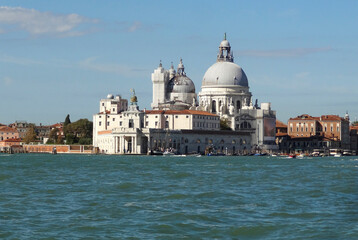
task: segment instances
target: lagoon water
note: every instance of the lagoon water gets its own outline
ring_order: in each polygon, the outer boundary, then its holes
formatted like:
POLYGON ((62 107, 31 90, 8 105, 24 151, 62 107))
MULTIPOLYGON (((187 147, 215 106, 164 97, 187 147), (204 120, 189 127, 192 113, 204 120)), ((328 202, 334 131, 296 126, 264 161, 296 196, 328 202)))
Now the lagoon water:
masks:
POLYGON ((0 239, 286 239, 358 239, 358 157, 289 159, 277 157, 179 157, 145 156, 61 155, 20 154, 10 155, 0 154, 0 239))

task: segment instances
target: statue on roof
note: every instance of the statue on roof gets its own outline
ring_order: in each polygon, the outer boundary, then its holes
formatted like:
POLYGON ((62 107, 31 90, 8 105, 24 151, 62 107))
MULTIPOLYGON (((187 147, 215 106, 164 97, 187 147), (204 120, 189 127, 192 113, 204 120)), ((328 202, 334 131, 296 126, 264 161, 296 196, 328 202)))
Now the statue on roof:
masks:
POLYGON ((130 90, 132 93, 132 95, 130 99, 132 105, 135 104, 136 106, 137 102, 137 98, 135 94, 135 90, 134 89, 130 89, 130 90))

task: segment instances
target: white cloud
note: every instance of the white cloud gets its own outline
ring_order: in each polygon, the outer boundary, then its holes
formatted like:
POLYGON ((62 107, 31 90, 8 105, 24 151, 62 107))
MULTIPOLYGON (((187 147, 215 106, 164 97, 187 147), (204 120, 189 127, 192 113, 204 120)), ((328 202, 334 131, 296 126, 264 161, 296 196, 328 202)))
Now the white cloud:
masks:
POLYGON ((18 30, 26 31, 32 35, 54 35, 60 37, 77 36, 82 35, 88 31, 88 30, 83 29, 84 24, 91 24, 99 22, 95 19, 91 19, 75 14, 56 14, 49 12, 41 12, 34 9, 28 9, 20 7, 12 7, 2 6, 0 9, 0 24, 3 26, 0 30, 0 34, 2 34, 9 31, 18 30))
POLYGON ((301 72, 296 74, 295 73, 295 77, 301 79, 308 77, 310 74, 310 72, 301 72))
POLYGON ((0 55, 0 62, 9 63, 11 63, 21 65, 36 65, 45 64, 42 62, 30 59, 16 57, 5 55, 0 55))
POLYGON ((330 51, 333 49, 330 47, 327 47, 323 48, 304 48, 286 49, 266 50, 251 50, 239 51, 239 55, 242 56, 266 57, 298 57, 307 55, 320 52, 325 52, 330 51))
POLYGON ((142 27, 142 23, 138 21, 134 21, 136 22, 133 22, 131 26, 128 27, 128 31, 131 32, 137 31, 138 30, 142 27))
POLYGON ((13 83, 13 79, 9 77, 4 77, 2 82, 3 82, 4 85, 7 86, 11 85, 13 83))
POLYGON ((114 26, 114 29, 118 31, 133 33, 133 32, 142 31, 151 32, 162 26, 159 24, 144 24, 143 22, 139 21, 127 22, 129 21, 122 21, 120 22, 116 22, 114 26))
POLYGON ((79 66, 86 69, 91 70, 102 72, 111 73, 113 73, 130 77, 142 75, 144 74, 142 73, 147 71, 145 69, 135 68, 134 68, 127 65, 110 63, 100 63, 96 62, 97 57, 91 57, 79 62, 79 66))

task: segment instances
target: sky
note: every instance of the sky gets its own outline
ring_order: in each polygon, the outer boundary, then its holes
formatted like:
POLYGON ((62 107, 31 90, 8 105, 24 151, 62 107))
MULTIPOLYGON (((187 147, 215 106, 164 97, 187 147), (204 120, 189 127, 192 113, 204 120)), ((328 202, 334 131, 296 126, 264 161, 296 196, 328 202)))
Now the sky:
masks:
POLYGON ((0 123, 7 124, 17 121, 25 121, 38 124, 52 124, 63 121, 69 113, 73 122, 81 118, 90 118, 99 111, 99 101, 110 93, 129 99, 131 87, 135 89, 140 107, 149 109, 152 98, 151 74, 161 61, 166 69, 173 61, 175 68, 182 57, 187 75, 192 79, 196 87, 196 93, 200 92, 202 78, 209 67, 215 63, 219 45, 225 32, 233 50, 236 63, 242 67, 248 78, 250 90, 258 102, 271 102, 271 108, 277 111, 277 119, 286 122, 289 118, 304 114, 319 116, 326 114, 344 115, 347 110, 352 121, 358 119, 358 1, 303 0, 299 1, 198 1, 138 1, 96 0, 56 1, 40 0, 0 1, 0 123))

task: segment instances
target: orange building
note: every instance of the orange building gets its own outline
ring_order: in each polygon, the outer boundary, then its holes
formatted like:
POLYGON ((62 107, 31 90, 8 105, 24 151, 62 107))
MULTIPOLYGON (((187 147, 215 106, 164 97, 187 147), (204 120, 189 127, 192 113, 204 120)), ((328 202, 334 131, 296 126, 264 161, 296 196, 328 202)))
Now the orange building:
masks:
POLYGON ((314 136, 321 137, 324 142, 326 147, 337 147, 346 149, 350 149, 349 122, 349 117, 342 118, 337 115, 323 115, 320 117, 313 117, 307 114, 304 114, 299 116, 288 120, 288 135, 292 138, 309 138, 314 136))
POLYGON ((280 121, 276 119, 276 136, 279 135, 284 136, 282 135, 287 135, 287 125, 280 121))
POLYGON ((10 147, 16 145, 20 145, 21 143, 21 139, 19 138, 12 138, 8 139, 0 141, 0 147, 10 147))
POLYGON ((0 126, 0 141, 10 139, 14 139, 19 138, 19 133, 16 129, 6 126, 0 126))

